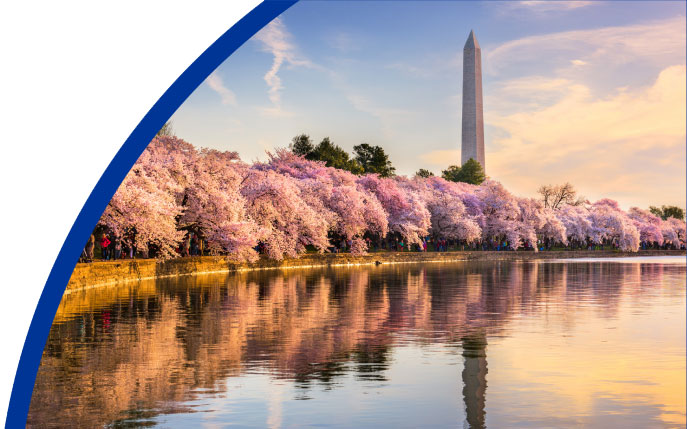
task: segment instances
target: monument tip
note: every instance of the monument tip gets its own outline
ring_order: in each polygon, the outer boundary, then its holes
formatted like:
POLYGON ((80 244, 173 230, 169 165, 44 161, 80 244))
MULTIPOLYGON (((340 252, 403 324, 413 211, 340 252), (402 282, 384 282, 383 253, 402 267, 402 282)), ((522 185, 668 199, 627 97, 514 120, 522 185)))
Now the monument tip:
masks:
POLYGON ((480 47, 477 40, 473 30, 471 29, 470 33, 466 42, 465 45, 464 49, 480 49, 480 47))

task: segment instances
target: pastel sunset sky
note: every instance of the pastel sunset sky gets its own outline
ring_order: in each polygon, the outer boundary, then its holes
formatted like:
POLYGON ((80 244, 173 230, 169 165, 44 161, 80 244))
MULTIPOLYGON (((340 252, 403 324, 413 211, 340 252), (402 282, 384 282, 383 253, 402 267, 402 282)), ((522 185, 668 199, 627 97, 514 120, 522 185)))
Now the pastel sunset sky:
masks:
POLYGON ((354 145, 364 142, 384 147, 400 175, 411 175, 421 167, 440 174, 449 164, 460 164, 462 48, 472 28, 482 48, 485 135, 487 174, 518 196, 535 196, 538 185, 570 181, 591 201, 608 196, 619 201, 623 207, 671 204, 685 207, 686 157, 686 26, 684 2, 630 1, 413 2, 399 1, 305 1, 296 4, 245 44, 208 78, 171 118, 176 134, 197 146, 237 151, 245 161, 266 160, 265 151, 287 146, 293 136, 306 132, 316 143, 326 136, 350 152, 354 145))

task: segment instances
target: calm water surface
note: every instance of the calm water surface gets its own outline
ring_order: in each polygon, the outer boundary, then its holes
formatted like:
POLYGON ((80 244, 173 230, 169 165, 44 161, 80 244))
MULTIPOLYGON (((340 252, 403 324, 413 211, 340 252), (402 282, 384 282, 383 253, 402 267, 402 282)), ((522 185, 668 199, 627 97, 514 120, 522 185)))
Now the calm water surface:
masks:
POLYGON ((53 325, 38 373, 29 416, 30 427, 133 427, 158 425, 162 427, 277 427, 310 426, 345 427, 634 427, 685 427, 685 258, 644 258, 632 261, 476 262, 274 271, 177 278, 87 290, 65 296, 53 325))

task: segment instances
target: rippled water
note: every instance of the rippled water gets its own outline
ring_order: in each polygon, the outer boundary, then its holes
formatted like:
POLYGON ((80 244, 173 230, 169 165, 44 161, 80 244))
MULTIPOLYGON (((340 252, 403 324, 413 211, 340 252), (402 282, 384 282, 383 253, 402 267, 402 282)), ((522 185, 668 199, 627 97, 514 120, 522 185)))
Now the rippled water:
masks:
POLYGON ((177 278, 86 290, 67 295, 60 306, 40 365, 29 416, 29 425, 67 427, 131 427, 151 425, 166 427, 287 427, 292 426, 385 427, 685 427, 685 259, 644 258, 636 261, 474 262, 274 271, 177 278))

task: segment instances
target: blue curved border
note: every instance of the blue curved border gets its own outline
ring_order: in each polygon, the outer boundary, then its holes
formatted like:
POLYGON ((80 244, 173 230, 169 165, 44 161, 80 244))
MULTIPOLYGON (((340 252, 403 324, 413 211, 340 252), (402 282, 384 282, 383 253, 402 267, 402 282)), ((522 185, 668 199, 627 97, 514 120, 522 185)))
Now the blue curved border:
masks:
POLYGON ((86 241, 105 208, 126 175, 157 132, 188 97, 221 63, 258 31, 296 2, 298 0, 265 0, 228 30, 191 64, 159 99, 132 132, 115 156, 97 183, 75 221, 61 249, 50 273, 36 308, 24 345, 15 377, 6 420, 6 427, 15 428, 25 427, 36 376, 47 338, 58 306, 75 265, 86 241))

